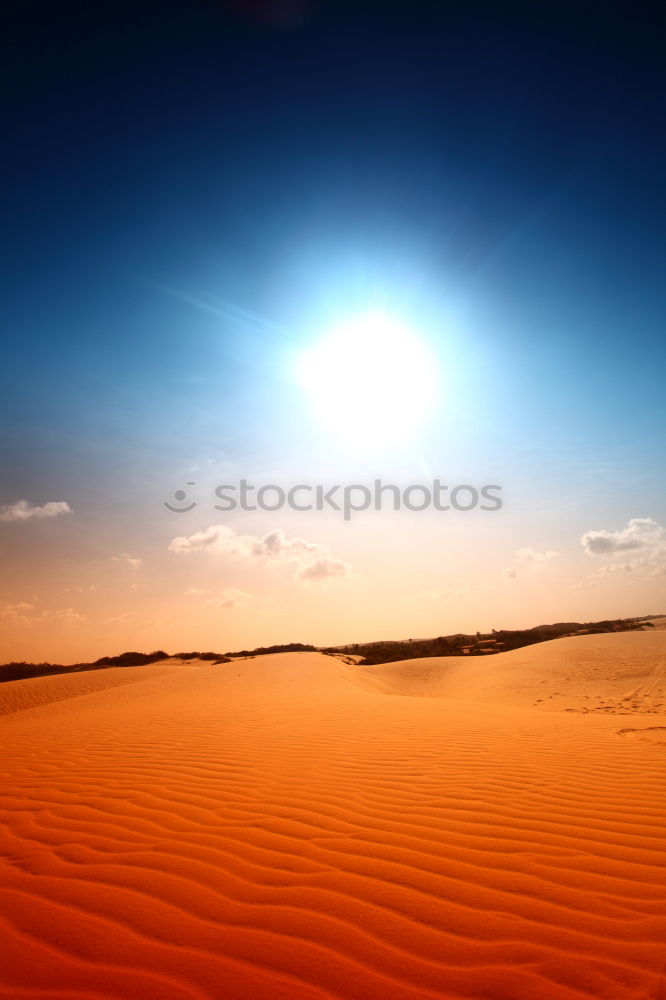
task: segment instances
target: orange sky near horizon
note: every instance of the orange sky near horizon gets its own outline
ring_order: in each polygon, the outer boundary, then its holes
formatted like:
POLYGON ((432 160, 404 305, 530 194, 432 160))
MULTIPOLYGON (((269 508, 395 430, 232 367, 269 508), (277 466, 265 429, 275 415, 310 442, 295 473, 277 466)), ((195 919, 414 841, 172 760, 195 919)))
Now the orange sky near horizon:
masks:
POLYGON ((574 525, 559 524, 557 533, 540 534, 508 507, 492 513, 366 511, 345 522, 333 516, 249 513, 231 523, 212 520, 204 510, 192 521, 163 509, 149 539, 137 535, 122 542, 86 533, 77 553, 74 542, 80 535, 76 511, 57 517, 0 525, 6 541, 10 534, 15 558, 3 562, 0 661, 84 662, 130 649, 144 651, 232 650, 288 642, 328 645, 386 639, 422 638, 456 632, 525 627, 558 621, 584 621, 662 613, 666 608, 662 577, 645 575, 660 556, 663 535, 659 526, 639 525, 642 542, 635 552, 612 552, 626 543, 631 527, 598 533, 610 551, 600 556, 586 554, 574 525), (633 557, 635 569, 622 569, 633 557))

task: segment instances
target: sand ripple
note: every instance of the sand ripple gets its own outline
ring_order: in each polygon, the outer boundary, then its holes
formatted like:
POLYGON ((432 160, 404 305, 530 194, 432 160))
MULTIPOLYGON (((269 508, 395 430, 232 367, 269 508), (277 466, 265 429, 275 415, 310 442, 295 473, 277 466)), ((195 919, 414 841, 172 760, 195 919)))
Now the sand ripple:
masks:
POLYGON ((138 669, 120 685, 110 672, 108 686, 69 677, 63 698, 53 701, 35 689, 33 706, 26 704, 25 681, 2 686, 6 715, 1 729, 3 807, 0 837, 2 879, 0 991, 1 1000, 314 1000, 413 1000, 417 998, 497 1000, 663 999, 666 932, 666 851, 664 843, 666 759, 658 739, 665 727, 628 726, 618 740, 618 719, 442 696, 422 697, 372 689, 353 666, 316 654, 287 654, 215 666, 138 669))

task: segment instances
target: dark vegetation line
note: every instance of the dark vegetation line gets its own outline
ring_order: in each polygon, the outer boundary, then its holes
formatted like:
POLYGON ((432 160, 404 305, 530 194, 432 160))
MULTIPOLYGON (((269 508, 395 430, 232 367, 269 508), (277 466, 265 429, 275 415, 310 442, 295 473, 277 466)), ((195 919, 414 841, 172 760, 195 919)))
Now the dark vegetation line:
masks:
POLYGON ((430 639, 397 641, 383 641, 324 648, 322 652, 334 654, 351 654, 362 657, 361 663, 366 666, 408 659, 438 656, 485 655, 506 651, 549 640, 574 635, 640 630, 651 625, 648 619, 661 617, 657 614, 634 618, 582 623, 572 622, 538 626, 523 630, 494 630, 489 633, 464 634, 460 633, 430 639))
POLYGON ((170 654, 162 650, 145 653, 130 651, 114 656, 102 657, 92 663, 65 665, 46 663, 10 662, 0 666, 0 683, 43 676, 103 669, 110 667, 125 667, 142 666, 172 657, 184 660, 200 659, 217 664, 229 662, 232 657, 245 658, 283 652, 319 651, 330 655, 349 654, 360 657, 359 665, 371 665, 423 657, 493 654, 565 636, 639 630, 652 626, 650 620, 661 616, 650 615, 641 617, 586 623, 559 623, 551 625, 542 625, 526 630, 494 630, 490 633, 465 634, 461 633, 424 640, 386 641, 330 647, 318 647, 297 642, 226 653, 193 651, 170 654))
POLYGON ((102 657, 92 663, 81 663, 69 665, 54 664, 46 662, 39 663, 13 662, 0 665, 0 683, 44 676, 104 669, 108 667, 125 667, 142 666, 169 658, 173 658, 185 660, 198 659, 218 664, 229 662, 231 657, 246 657, 281 652, 318 651, 315 646, 298 643, 290 643, 224 654, 216 652, 195 651, 170 654, 163 650, 158 650, 148 653, 130 651, 114 656, 102 657))

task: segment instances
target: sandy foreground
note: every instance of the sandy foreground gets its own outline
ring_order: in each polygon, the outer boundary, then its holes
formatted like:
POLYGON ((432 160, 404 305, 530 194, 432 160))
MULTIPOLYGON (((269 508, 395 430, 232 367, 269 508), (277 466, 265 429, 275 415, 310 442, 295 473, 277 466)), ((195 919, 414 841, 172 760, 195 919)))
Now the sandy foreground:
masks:
POLYGON ((179 661, 14 682, 0 686, 0 766, 3 802, 0 820, 0 999, 5 1000, 324 1000, 409 1000, 413 998, 482 998, 486 1000, 666 1000, 666 630, 566 638, 491 657, 417 660, 365 669, 316 653, 270 655, 218 665, 179 661))

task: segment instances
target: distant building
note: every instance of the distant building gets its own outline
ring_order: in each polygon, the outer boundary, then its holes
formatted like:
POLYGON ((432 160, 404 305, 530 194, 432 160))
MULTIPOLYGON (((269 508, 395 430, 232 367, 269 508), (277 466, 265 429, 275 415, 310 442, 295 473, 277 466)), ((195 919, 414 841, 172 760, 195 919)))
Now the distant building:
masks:
POLYGON ((479 640, 473 644, 461 647, 461 651, 463 655, 479 655, 499 652, 504 644, 496 639, 485 639, 479 640))

